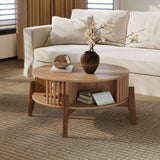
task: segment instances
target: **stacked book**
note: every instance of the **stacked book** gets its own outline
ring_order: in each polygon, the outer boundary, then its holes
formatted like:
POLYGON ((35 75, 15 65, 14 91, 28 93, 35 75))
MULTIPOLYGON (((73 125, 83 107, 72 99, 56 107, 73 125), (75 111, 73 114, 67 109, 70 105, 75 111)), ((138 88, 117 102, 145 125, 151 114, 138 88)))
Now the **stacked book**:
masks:
POLYGON ((94 104, 94 103, 99 106, 110 104, 116 103, 115 102, 110 92, 109 91, 105 91, 95 90, 93 91, 89 91, 79 92, 79 96, 77 98, 78 101, 88 104, 94 104))
POLYGON ((77 100, 87 104, 93 104, 94 102, 94 100, 92 96, 92 93, 96 92, 94 91, 85 91, 83 92, 79 92, 79 97, 78 95, 77 100))

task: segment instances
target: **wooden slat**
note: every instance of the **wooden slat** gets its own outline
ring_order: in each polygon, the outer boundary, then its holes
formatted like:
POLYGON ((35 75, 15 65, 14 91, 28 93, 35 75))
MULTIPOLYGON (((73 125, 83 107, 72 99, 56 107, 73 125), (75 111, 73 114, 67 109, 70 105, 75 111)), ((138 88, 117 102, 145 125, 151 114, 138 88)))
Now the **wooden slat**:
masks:
POLYGON ((129 89, 127 89, 129 85, 129 74, 126 78, 125 86, 124 86, 126 90, 125 97, 128 97, 129 89))
POLYGON ((64 95, 65 92, 64 91, 65 87, 64 89, 64 82, 61 82, 61 95, 64 95))
POLYGON ((120 101, 120 94, 119 96, 120 92, 120 86, 119 82, 120 84, 119 79, 117 79, 117 99, 116 100, 118 104, 120 101))
POLYGON ((66 84, 65 81, 63 87, 64 85, 64 93, 62 94, 66 95, 66 84))
POLYGON ((52 104, 52 81, 49 81, 49 89, 50 101, 51 106, 52 104))
POLYGON ((56 82, 53 82, 53 97, 54 99, 53 104, 56 105, 56 82))
POLYGON ((121 91, 120 95, 121 93, 121 97, 120 101, 122 101, 124 96, 124 78, 122 78, 121 81, 121 91))
POLYGON ((66 83, 62 82, 61 83, 61 93, 62 101, 62 105, 65 105, 63 103, 64 91, 64 84, 66 83))
POLYGON ((46 103, 49 104, 49 88, 48 90, 49 86, 49 82, 50 81, 46 80, 46 103))
POLYGON ((57 82, 57 105, 61 104, 60 103, 60 82, 57 82))
POLYGON ((119 79, 119 84, 120 86, 119 87, 120 91, 119 96, 119 101, 123 100, 122 99, 122 89, 123 91, 122 82, 122 78, 119 79))

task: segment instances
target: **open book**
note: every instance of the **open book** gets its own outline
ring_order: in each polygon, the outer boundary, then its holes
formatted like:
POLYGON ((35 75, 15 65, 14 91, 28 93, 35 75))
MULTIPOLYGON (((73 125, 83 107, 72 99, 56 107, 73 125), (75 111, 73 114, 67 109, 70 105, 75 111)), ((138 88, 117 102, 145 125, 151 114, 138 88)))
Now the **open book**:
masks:
POLYGON ((115 102, 110 92, 106 91, 107 92, 101 92, 93 93, 92 96, 96 104, 99 106, 110 104, 116 103, 115 102))

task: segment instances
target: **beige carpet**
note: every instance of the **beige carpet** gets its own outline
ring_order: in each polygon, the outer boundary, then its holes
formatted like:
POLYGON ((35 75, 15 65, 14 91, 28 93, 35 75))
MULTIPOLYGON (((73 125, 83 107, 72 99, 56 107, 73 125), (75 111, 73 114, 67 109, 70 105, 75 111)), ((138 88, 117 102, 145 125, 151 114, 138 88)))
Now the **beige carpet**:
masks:
POLYGON ((69 125, 69 138, 62 138, 62 110, 46 107, 36 104, 33 117, 27 117, 27 112, 28 94, 29 84, 28 86, 29 79, 22 77, 22 68, 16 67, 1 67, 0 70, 0 143, 0 160, 160 160, 160 98, 146 96, 136 95, 137 117, 138 125, 132 125, 129 120, 129 114, 127 108, 118 108, 116 107, 107 109, 76 111, 70 116, 69 125))

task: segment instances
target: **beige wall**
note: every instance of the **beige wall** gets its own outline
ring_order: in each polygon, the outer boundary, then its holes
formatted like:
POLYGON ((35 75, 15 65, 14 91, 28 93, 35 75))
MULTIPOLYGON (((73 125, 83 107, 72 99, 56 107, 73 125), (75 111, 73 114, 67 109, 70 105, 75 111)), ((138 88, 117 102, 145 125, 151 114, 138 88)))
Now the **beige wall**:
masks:
POLYGON ((9 58, 9 57, 13 57, 17 56, 16 51, 16 34, 10 34, 8 35, 0 35, 0 59, 9 58))
POLYGON ((133 11, 131 10, 136 11, 153 11, 157 12, 155 11, 160 11, 160 0, 121 0, 120 5, 120 9, 124 10, 128 10, 133 11))

